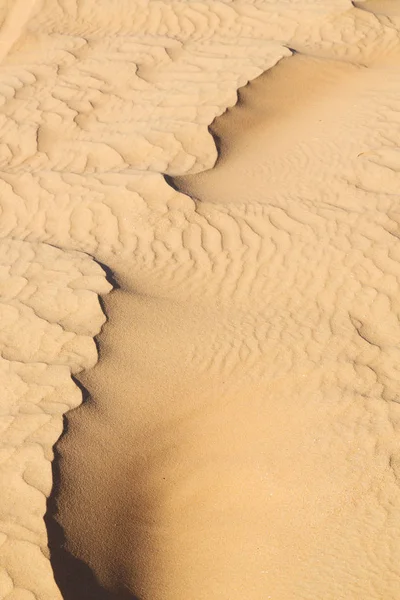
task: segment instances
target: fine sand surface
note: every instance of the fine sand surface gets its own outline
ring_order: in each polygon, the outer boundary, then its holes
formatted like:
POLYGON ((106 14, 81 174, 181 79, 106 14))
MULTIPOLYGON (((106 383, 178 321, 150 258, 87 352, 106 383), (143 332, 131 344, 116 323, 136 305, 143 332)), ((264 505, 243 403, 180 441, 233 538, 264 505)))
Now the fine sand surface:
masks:
POLYGON ((0 410, 0 600, 391 600, 400 600, 400 7, 396 0, 230 0, 187 1, 171 0, 0 0, 0 410))

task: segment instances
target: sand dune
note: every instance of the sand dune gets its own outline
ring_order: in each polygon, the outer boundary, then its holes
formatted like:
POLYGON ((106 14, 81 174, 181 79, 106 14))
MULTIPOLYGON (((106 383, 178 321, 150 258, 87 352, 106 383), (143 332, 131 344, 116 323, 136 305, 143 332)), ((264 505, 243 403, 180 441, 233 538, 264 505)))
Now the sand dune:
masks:
POLYGON ((0 180, 0 368, 3 391, 1 405, 0 600, 169 600, 252 599, 396 600, 400 599, 399 551, 399 317, 398 202, 400 83, 399 12, 395 0, 319 2, 315 0, 204 2, 49 0, 22 3, 15 0, 0 6, 1 175, 0 180))

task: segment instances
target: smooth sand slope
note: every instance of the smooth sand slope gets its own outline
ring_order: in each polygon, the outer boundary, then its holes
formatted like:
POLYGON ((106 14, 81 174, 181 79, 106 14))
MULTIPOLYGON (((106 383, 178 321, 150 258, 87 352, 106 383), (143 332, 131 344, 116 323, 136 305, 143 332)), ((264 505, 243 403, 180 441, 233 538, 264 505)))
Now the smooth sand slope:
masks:
POLYGON ((0 531, 0 600, 173 600, 248 599, 255 600, 396 600, 400 599, 399 384, 399 210, 400 20, 395 2, 255 2, 83 2, 46 0, 29 4, 30 13, 16 1, 0 11, 2 24, 0 191, 2 239, 0 260, 2 409, 0 531), (51 474, 52 447, 63 429, 62 414, 81 403, 82 390, 85 402, 67 415, 51 474), (46 520, 52 559, 51 568, 43 515, 53 482, 46 520))

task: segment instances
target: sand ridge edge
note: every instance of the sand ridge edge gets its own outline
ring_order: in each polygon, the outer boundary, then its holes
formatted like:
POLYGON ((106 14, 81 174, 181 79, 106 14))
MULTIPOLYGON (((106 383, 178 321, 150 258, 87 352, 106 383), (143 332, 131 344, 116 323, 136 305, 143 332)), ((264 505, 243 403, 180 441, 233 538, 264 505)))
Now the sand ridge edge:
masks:
MULTIPOLYGON (((143 38, 138 43, 133 56, 144 62, 142 70, 153 86, 152 103, 160 96, 167 104, 160 112, 160 118, 170 123, 173 112, 166 101, 171 92, 168 84, 174 74, 185 73, 186 65, 195 61, 215 84, 209 95, 210 108, 197 112, 200 128, 190 129, 192 112, 180 113, 185 123, 174 122, 171 136, 161 129, 147 139, 140 122, 149 123, 149 115, 140 111, 131 131, 137 143, 137 152, 124 156, 118 136, 120 132, 118 124, 108 130, 86 114, 85 102, 92 102, 102 117, 102 94, 110 94, 108 85, 99 93, 91 78, 85 78, 84 70, 93 68, 94 79, 99 76, 93 60, 97 53, 109 53, 111 62, 115 47, 109 39, 96 46, 96 40, 62 38, 54 34, 57 21, 62 13, 59 24, 69 32, 76 26, 88 32, 88 21, 75 22, 72 10, 66 4, 63 12, 56 3, 46 2, 42 13, 38 13, 5 62, 2 75, 3 90, 7 106, 13 117, 4 123, 9 129, 5 137, 6 142, 12 150, 3 158, 2 199, 4 211, 2 221, 2 236, 16 237, 14 249, 6 242, 2 249, 8 261, 21 253, 27 252, 26 265, 32 270, 31 250, 39 252, 39 265, 48 264, 51 271, 54 262, 63 262, 62 256, 40 248, 44 242, 65 248, 67 260, 64 267, 67 273, 70 268, 67 262, 71 261, 84 271, 84 282, 77 284, 77 271, 72 268, 70 277, 79 300, 79 312, 87 300, 87 311, 78 319, 80 332, 86 329, 83 321, 92 319, 91 312, 95 308, 94 324, 103 318, 95 307, 94 299, 97 293, 105 293, 108 289, 101 274, 79 258, 79 251, 98 257, 101 262, 112 265, 121 253, 127 257, 134 252, 139 268, 146 271, 146 282, 134 281, 136 289, 142 286, 143 292, 159 294, 162 290, 160 283, 172 248, 176 245, 180 252, 180 243, 173 230, 179 220, 193 214, 191 204, 160 185, 156 172, 183 173, 197 163, 191 152, 193 148, 193 135, 199 135, 202 140, 197 146, 201 154, 198 158, 198 168, 202 168, 215 157, 210 150, 210 138, 201 137, 206 133, 205 124, 233 98, 239 80, 254 77, 285 52, 285 48, 275 42, 267 42, 268 37, 282 39, 282 31, 289 27, 283 8, 277 23, 263 31, 263 26, 257 25, 257 17, 250 17, 251 25, 241 26, 245 16, 239 8, 235 17, 239 27, 237 35, 244 33, 246 42, 236 46, 217 37, 208 66, 204 60, 204 51, 201 41, 189 46, 179 55, 181 46, 172 44, 161 35, 160 51, 151 42, 143 49, 143 38), (215 65, 226 72, 226 65, 233 69, 228 91, 220 88, 214 73, 215 65), (81 99, 69 85, 76 75, 81 86, 90 83, 87 98, 81 99), (79 132, 71 126, 75 112, 83 111, 82 118, 78 120, 79 132), (20 108, 21 100, 29 106, 32 118, 28 119, 20 108), (45 34, 47 26, 51 34, 39 44, 35 36, 45 34), (22 136, 25 141, 20 147, 13 145, 14 136, 22 136), (34 146, 38 125, 42 125, 36 151, 34 146), (50 61, 43 60, 44 49, 49 52, 50 61), (161 226, 155 236, 152 232, 156 222, 161 226), (247 38, 251 31, 255 40, 251 44, 247 38), (75 152, 79 145, 85 158, 75 152), (228 64, 227 49, 233 58, 228 64), (32 214, 40 215, 37 220, 32 220, 32 214), (125 177, 124 181, 118 179, 120 173, 125 177), (154 173, 145 174, 149 167, 154 173), (115 147, 107 149, 107 143, 115 147), (90 214, 97 215, 92 221, 90 214), (215 109, 216 97, 219 103, 215 109)), ((6 361, 3 377, 11 389, 18 389, 20 378, 38 391, 39 379, 44 383, 44 395, 51 388, 56 389, 64 410, 70 397, 79 402, 79 393, 70 384, 69 371, 62 366, 64 359, 75 361, 77 351, 75 342, 68 342, 64 355, 59 350, 60 332, 52 327, 45 330, 44 339, 57 339, 52 356, 61 363, 60 368, 51 368, 45 379, 43 366, 25 369, 15 358, 15 339, 7 337, 10 353, 6 361), (58 386, 61 379, 64 383, 61 392, 58 386)), ((19 574, 22 557, 35 555, 39 564, 44 564, 40 552, 32 551, 31 543, 38 544, 36 534, 21 541, 19 554, 13 541, 10 546, 17 559, 12 559, 7 567, 13 574, 11 585, 8 575, 4 575, 4 593, 12 596, 19 593, 18 589, 32 590, 37 597, 54 599, 56 592, 49 575, 31 584, 29 573, 19 574)), ((44 468, 40 449, 36 459, 38 465, 26 470, 27 456, 22 456, 20 464, 11 461, 3 473, 7 476, 16 477, 16 490, 22 498, 26 492, 18 492, 18 477, 25 478, 33 488, 48 494, 50 480, 48 465, 44 468)), ((222 246, 230 248, 230 239, 234 245, 234 252, 240 251, 240 244, 232 233, 232 227, 240 215, 211 214, 207 207, 197 210, 193 229, 203 229, 208 218, 216 225, 208 231, 209 240, 219 234, 214 231, 224 230, 222 246)), ((367 27, 372 33, 361 46, 342 42, 338 47, 349 53, 368 52, 376 39, 383 50, 392 43, 391 30, 376 22, 360 20, 359 26, 361 40, 367 27)), ((43 428, 43 417, 31 417, 39 422, 37 437, 33 434, 33 444, 36 449, 41 435, 45 435, 47 445, 53 443, 59 434, 61 421, 58 415, 58 426, 43 428)), ((290 31, 288 45, 301 48, 303 43, 302 34, 308 34, 313 18, 318 25, 321 14, 313 15, 313 3, 309 3, 311 19, 294 33, 290 31), (296 45, 292 35, 298 36, 296 45)), ((29 330, 28 324, 34 320, 33 313, 48 302, 22 309, 24 337, 29 330)), ((118 77, 131 78, 129 63, 134 61, 128 51, 122 72, 115 67, 118 77)), ((49 320, 60 319, 70 325, 74 319, 63 314, 59 316, 52 305, 49 320)), ((122 97, 120 105, 126 118, 131 112, 130 100, 122 97)), ((135 81, 137 97, 152 88, 135 81)), ((84 346, 93 361, 93 345, 88 339, 86 330, 84 346)), ((5 316, 5 324, 20 309, 11 303, 11 309, 5 316)), ((358 23, 352 12, 341 24, 336 24, 336 32, 351 20, 358 23)), ((45 500, 38 492, 31 502, 32 508, 38 501, 42 507, 45 500)), ((52 399, 45 401, 46 408, 52 415, 56 409, 52 399)), ((5 522, 14 509, 11 504, 4 504, 5 522)), ((31 520, 17 512, 16 519, 26 520, 27 530, 32 528, 31 520)), ((201 252, 195 244, 194 261, 205 260, 201 252)), ((177 270, 176 286, 186 271, 184 267, 177 270)), ((100 18, 100 12, 91 9, 89 4, 88 14, 100 18)), ((21 274, 17 269, 15 286, 19 290, 21 274)), ((42 529, 39 535, 42 547, 46 545, 42 529)), ((67 277, 60 280, 60 289, 64 291, 67 277)), ((201 78, 193 83, 193 89, 201 87, 201 78)), ((205 98, 195 95, 195 102, 204 103, 205 98)), ((24 360, 32 360, 31 355, 24 350, 24 360)), ((345 6, 345 2, 337 2, 338 12, 345 6)), ((109 72, 107 84, 112 85, 113 80, 109 72)), ((124 48, 117 43, 117 51, 125 52, 124 48)), ((119 29, 114 21, 109 30, 119 29)), ((190 40, 190 33, 183 31, 183 36, 190 40)), ((221 361, 229 365, 226 358, 221 355, 221 361)), ((42 283, 37 279, 38 294, 42 283)), ((71 300, 74 311, 77 305, 75 300, 71 300)), ((115 116, 119 111, 111 104, 115 116)), ((36 574, 36 567, 32 566, 31 574, 36 574)), ((193 288, 198 288, 199 282, 193 282, 193 288)), ((331 49, 335 45, 328 40, 328 45, 331 49)), ((21 437, 17 435, 17 443, 21 444, 21 437)), ((7 530, 7 535, 15 535, 12 531, 7 530)), ((6 303, 10 302, 7 289, 6 303)), ((191 12, 188 23, 194 18, 191 12)), ((318 46, 316 39, 310 43, 318 46)), ((197 237, 192 231, 188 236, 197 237)), ((30 339, 35 335, 33 327, 30 339)), ((152 18, 145 16, 150 24, 152 18)), ((199 363, 205 360, 198 356, 199 363)), ((275 220, 283 217, 274 215, 275 220)), ((42 363, 44 353, 39 357, 42 363)))

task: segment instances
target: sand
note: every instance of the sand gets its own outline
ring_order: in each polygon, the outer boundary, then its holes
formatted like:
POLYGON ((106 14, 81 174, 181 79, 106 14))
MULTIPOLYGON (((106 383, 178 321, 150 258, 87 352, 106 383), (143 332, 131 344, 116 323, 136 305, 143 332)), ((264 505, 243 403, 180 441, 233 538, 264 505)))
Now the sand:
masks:
POLYGON ((184 1, 140 0, 13 0, 0 2, 0 299, 0 375, 2 386, 0 422, 0 600, 8 600, 396 600, 400 600, 400 422, 399 327, 400 11, 396 0, 184 1))

